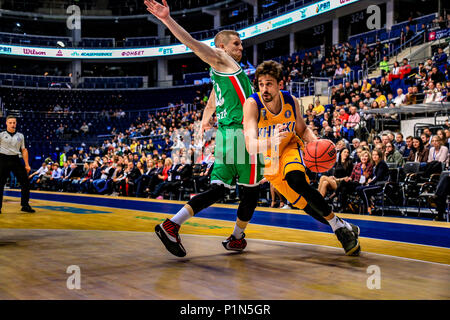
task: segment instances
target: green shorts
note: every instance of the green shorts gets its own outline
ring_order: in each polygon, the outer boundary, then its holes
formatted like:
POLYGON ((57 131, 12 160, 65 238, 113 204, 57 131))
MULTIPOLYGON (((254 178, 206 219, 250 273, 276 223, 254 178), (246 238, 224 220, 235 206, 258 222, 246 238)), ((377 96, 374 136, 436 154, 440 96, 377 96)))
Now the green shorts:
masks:
POLYGON ((246 149, 244 136, 242 127, 219 127, 216 134, 215 159, 213 170, 211 174, 211 184, 222 184, 230 188, 235 184, 237 177, 237 184, 247 186, 257 186, 263 178, 264 168, 264 162, 261 154, 250 156, 246 149))

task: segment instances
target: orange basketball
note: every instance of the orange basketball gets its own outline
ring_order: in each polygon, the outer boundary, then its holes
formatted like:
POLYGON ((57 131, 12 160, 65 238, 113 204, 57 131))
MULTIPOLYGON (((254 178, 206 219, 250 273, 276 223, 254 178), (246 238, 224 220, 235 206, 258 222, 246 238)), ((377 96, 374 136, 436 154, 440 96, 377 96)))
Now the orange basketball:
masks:
POLYGON ((334 165, 336 161, 336 148, 333 142, 329 140, 325 139, 321 139, 307 144, 305 151, 304 157, 305 165, 313 172, 323 173, 331 169, 334 165))

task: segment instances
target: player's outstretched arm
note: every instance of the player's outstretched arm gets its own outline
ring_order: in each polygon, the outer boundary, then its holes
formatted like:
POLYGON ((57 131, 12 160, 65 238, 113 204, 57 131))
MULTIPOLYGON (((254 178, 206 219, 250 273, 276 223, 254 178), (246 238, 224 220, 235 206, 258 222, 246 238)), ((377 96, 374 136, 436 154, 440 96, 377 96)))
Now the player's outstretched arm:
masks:
POLYGON ((304 140, 307 143, 317 140, 317 138, 311 129, 307 127, 307 126, 303 118, 298 101, 295 97, 294 100, 296 111, 296 125, 295 129, 298 136, 304 140))
POLYGON ((145 0, 144 3, 146 6, 148 11, 166 25, 166 26, 178 40, 189 48, 201 59, 206 63, 207 63, 216 70, 218 66, 227 57, 223 57, 227 54, 222 50, 208 46, 208 45, 195 39, 182 27, 171 17, 169 7, 166 0, 162 0, 162 4, 159 3, 153 0, 145 0))

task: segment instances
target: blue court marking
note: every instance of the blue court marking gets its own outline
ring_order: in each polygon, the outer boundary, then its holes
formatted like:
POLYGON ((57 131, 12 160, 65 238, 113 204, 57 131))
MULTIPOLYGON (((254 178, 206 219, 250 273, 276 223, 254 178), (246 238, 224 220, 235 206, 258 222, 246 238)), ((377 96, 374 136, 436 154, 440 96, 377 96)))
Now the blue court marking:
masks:
MULTIPOLYGON (((417 244, 428 245, 450 248, 450 229, 440 227, 415 225, 404 223, 398 223, 350 219, 345 220, 359 226, 361 230, 361 236, 378 239, 404 242, 417 244)), ((178 210, 182 208, 183 204, 179 204, 160 202, 151 202, 112 198, 101 198, 61 194, 39 193, 30 193, 33 199, 65 202, 106 207, 118 208, 170 214, 175 214, 178 210)), ((262 225, 325 232, 332 233, 331 228, 327 225, 322 224, 307 215, 292 214, 279 212, 274 212, 260 211, 256 210, 252 219, 251 223, 262 225)), ((231 221, 236 221, 236 209, 213 207, 209 207, 197 214, 196 217, 231 221)), ((17 197, 20 196, 20 192, 7 190, 4 195, 17 197)))

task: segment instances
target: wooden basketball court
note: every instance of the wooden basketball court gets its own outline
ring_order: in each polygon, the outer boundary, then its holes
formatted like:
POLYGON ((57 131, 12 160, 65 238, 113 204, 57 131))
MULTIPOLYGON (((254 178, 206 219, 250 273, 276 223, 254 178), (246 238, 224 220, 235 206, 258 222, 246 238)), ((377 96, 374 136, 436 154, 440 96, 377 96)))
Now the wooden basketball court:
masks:
POLYGON ((227 252, 220 243, 231 233, 234 225, 236 206, 215 205, 188 221, 181 229, 181 236, 188 255, 179 259, 167 252, 153 231, 154 226, 177 211, 184 203, 173 201, 156 201, 72 194, 33 192, 31 205, 38 211, 34 214, 20 213, 19 191, 8 191, 0 219, 0 300, 9 299, 181 299, 185 300, 238 299, 290 300, 295 299, 450 299, 450 231, 448 223, 413 219, 346 215, 339 215, 362 227, 360 239, 362 250, 360 257, 347 257, 329 228, 321 225, 300 211, 258 208, 251 224, 246 231, 249 246, 243 253, 227 252), (69 289, 67 283, 72 274, 66 272, 69 266, 78 266, 80 273, 80 289, 69 289), (373 269, 379 270, 379 289, 373 287, 373 269))

